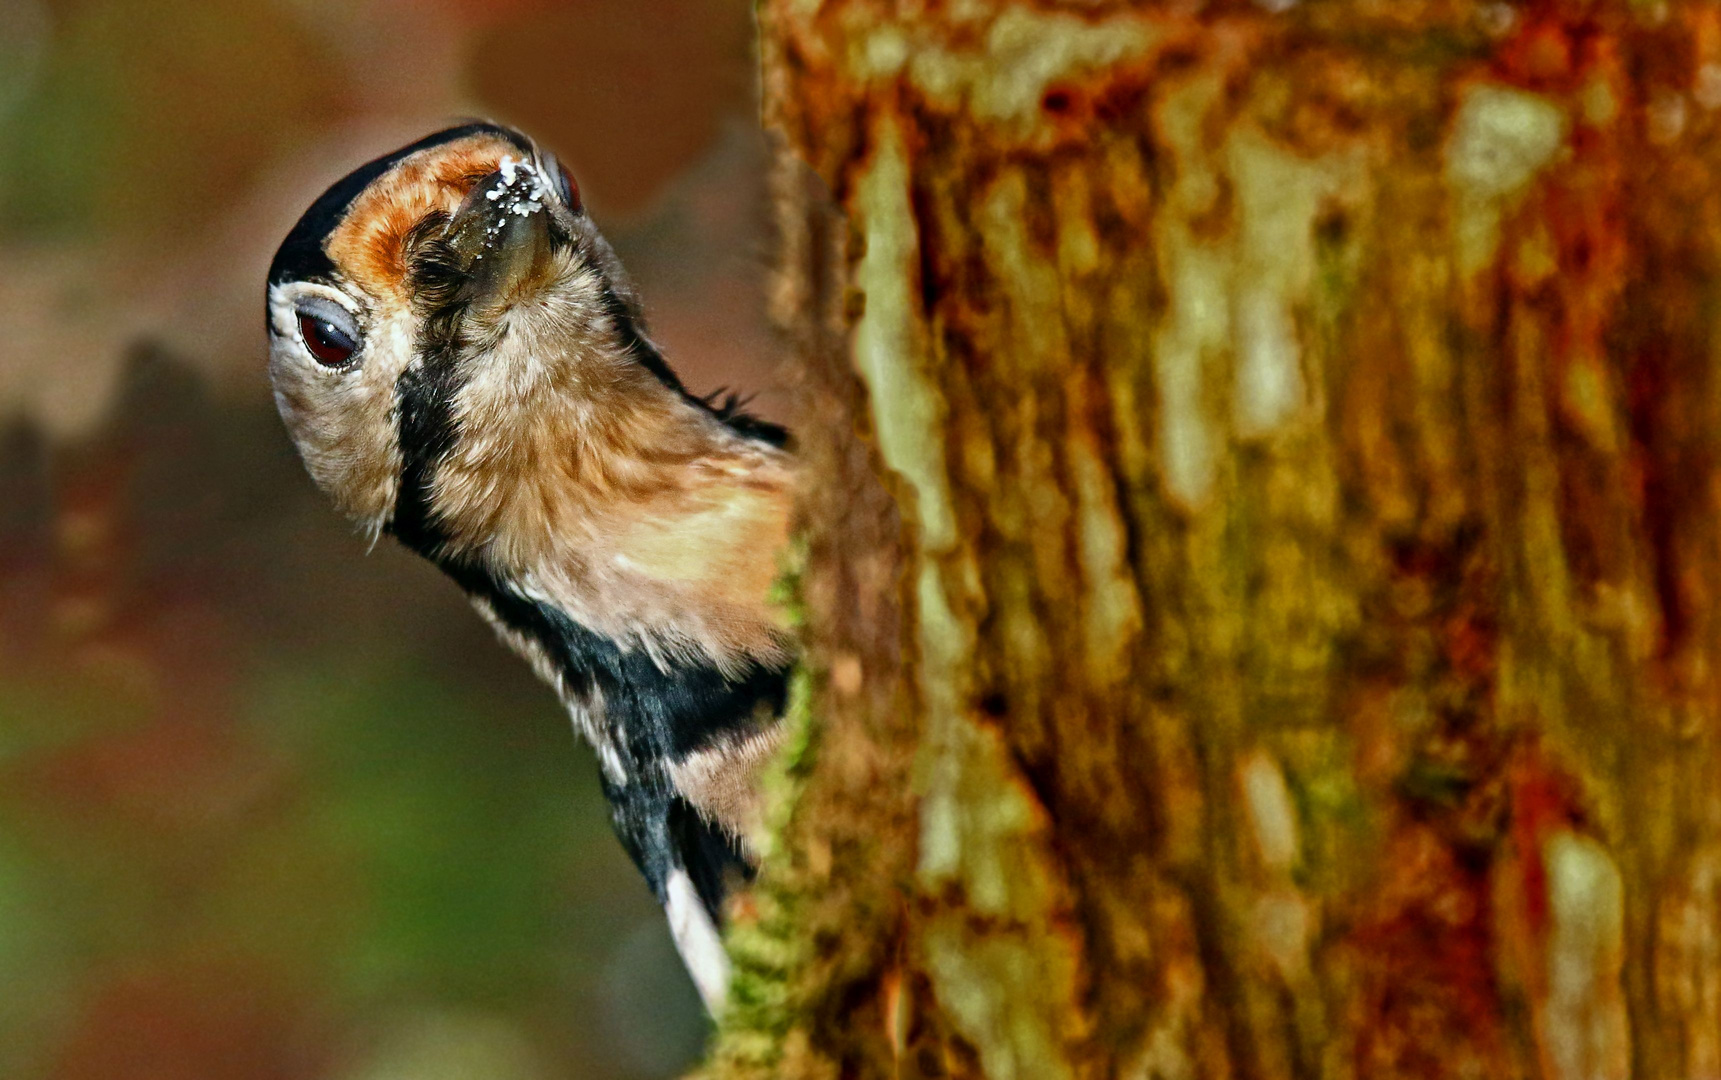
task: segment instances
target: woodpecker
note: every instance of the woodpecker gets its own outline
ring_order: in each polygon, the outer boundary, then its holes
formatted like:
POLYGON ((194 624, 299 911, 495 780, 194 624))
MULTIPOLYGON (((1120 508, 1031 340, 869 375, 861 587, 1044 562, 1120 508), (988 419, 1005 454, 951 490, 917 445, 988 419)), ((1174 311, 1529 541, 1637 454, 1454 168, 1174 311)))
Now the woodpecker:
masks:
POLYGON ((749 836, 759 823, 759 775, 781 740, 781 716, 796 645, 784 616, 769 596, 787 538, 795 466, 785 430, 686 390, 646 332, 639 301, 614 252, 584 211, 578 187, 551 155, 514 129, 472 122, 435 133, 357 168, 318 197, 284 239, 267 274, 269 372, 279 412, 313 480, 372 542, 385 533, 443 569, 495 630, 555 691, 596 754, 616 833, 665 909, 677 947, 710 1010, 721 1007, 729 973, 718 930, 725 890, 751 874, 749 836))

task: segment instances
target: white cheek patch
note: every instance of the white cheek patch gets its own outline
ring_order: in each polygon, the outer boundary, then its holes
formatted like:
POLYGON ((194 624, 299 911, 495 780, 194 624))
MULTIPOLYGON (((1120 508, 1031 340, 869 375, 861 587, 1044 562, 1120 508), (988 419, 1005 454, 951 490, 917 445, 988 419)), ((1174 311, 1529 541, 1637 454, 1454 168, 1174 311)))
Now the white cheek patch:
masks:
POLYGON ((340 305, 359 318, 358 302, 333 286, 302 282, 273 284, 269 291, 270 375, 279 411, 310 474, 331 499, 374 540, 391 515, 401 467, 395 415, 395 382, 414 356, 411 312, 372 305, 355 367, 333 368, 319 364, 308 352, 298 334, 296 304, 311 296, 340 305))
POLYGON ((676 946, 712 1016, 719 1016, 726 1002, 731 966, 717 929, 708 915, 686 870, 678 867, 668 875, 665 888, 665 909, 676 946))

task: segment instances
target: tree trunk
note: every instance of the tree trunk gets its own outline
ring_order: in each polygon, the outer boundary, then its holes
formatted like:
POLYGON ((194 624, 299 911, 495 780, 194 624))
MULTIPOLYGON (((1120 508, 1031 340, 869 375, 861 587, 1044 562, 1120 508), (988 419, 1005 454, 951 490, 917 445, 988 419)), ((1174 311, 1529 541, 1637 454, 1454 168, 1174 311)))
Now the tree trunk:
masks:
POLYGON ((778 190, 784 252, 778 303, 807 385, 804 605, 811 671, 797 714, 806 738, 779 784, 784 809, 758 889, 736 914, 740 976, 711 1070, 724 1076, 1669 1078, 1721 1077, 1721 536, 1721 289, 1721 9, 1707 3, 1424 0, 1116 3, 762 0, 767 116, 787 144, 778 190))

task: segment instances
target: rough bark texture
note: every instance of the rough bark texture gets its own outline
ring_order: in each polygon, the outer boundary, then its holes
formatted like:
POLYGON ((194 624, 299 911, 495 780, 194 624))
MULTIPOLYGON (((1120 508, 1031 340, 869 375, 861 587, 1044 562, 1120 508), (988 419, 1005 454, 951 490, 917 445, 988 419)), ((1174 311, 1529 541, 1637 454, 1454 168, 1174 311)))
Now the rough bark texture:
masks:
POLYGON ((1461 0, 1150 4, 762 0, 768 117, 787 143, 779 195, 785 248, 779 312, 801 356, 812 410, 804 604, 812 653, 807 741, 783 781, 786 811, 762 883, 735 934, 744 973, 711 1069, 724 1076, 1713 1078, 1721 1075, 1721 551, 1716 524, 1721 494, 1721 11, 1707 3, 1472 3, 1461 0))

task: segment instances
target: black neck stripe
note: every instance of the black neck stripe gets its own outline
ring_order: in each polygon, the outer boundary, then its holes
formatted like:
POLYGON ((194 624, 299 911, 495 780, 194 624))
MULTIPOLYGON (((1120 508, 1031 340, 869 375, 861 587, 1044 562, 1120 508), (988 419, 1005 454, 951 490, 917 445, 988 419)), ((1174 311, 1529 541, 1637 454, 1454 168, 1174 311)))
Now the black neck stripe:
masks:
POLYGON ((787 699, 788 665, 755 663, 733 678, 708 663, 682 661, 661 669, 641 647, 626 650, 546 602, 529 599, 499 581, 491 571, 460 558, 432 557, 469 594, 483 600, 504 625, 539 645, 552 660, 568 689, 581 698, 596 692, 604 703, 603 720, 627 766, 626 783, 604 782, 617 834, 661 901, 670 872, 679 867, 687 870, 703 903, 713 920, 721 920, 723 894, 731 876, 750 877, 749 865, 731 840, 698 813, 669 782, 668 765, 715 745, 725 735, 752 732, 780 717, 787 699))
POLYGON ((713 416, 738 434, 783 449, 789 442, 789 434, 784 428, 746 413, 739 398, 733 395, 725 396, 722 390, 706 399, 689 392, 660 352, 643 333, 638 321, 612 286, 606 280, 602 294, 602 305, 616 342, 626 355, 645 368, 664 386, 689 403, 713 416))

